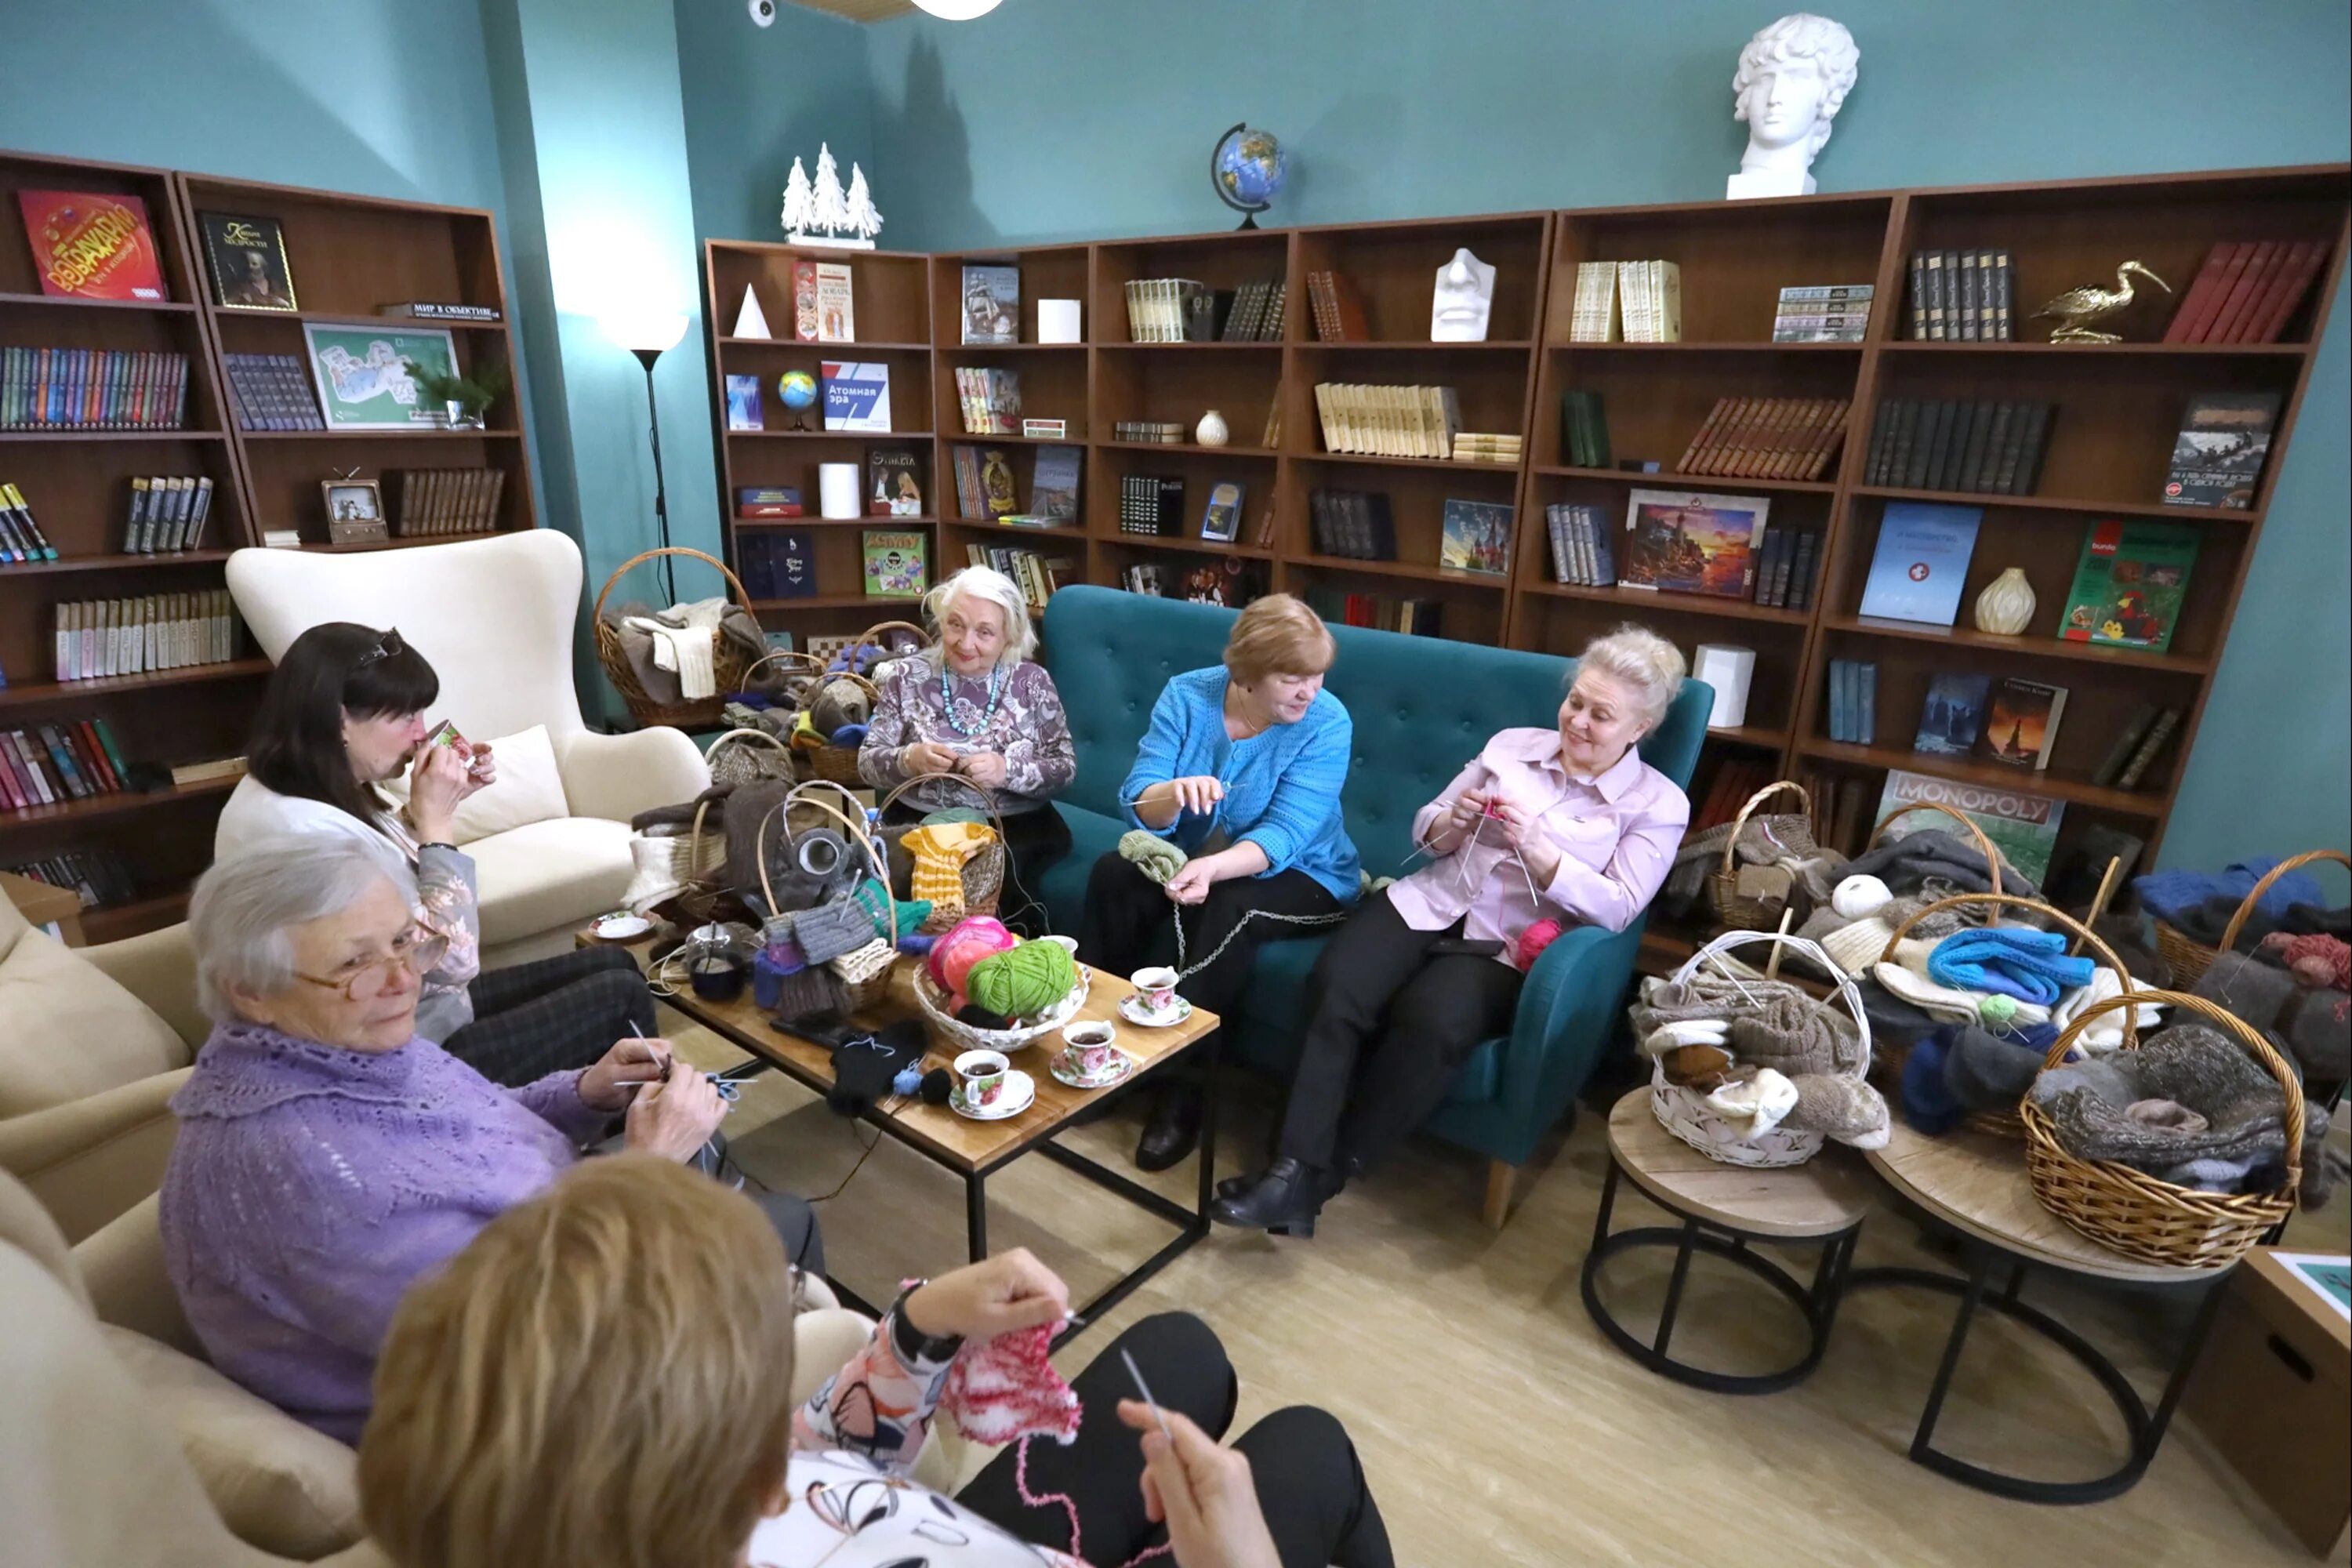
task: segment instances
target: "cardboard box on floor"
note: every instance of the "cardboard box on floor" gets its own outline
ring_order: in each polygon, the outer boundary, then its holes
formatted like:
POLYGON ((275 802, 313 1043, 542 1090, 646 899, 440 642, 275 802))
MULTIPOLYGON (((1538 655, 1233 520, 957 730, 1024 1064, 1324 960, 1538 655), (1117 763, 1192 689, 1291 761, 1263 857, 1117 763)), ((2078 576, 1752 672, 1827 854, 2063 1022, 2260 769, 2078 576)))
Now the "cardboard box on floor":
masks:
POLYGON ((2200 1364, 2183 1396, 2183 1412, 2314 1554, 2340 1556, 2352 1528, 2352 1431, 2345 1416, 2352 1394, 2352 1324, 2267 1248, 2258 1248, 2234 1271, 2200 1364))

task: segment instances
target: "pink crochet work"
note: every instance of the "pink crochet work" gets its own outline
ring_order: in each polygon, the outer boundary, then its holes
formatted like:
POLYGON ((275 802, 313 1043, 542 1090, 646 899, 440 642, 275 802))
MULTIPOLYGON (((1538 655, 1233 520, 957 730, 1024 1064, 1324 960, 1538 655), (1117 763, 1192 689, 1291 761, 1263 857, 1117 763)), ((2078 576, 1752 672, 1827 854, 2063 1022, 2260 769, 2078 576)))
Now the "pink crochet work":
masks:
POLYGON ((989 1445, 1002 1445, 1030 1435, 1051 1436, 1065 1446, 1076 1439, 1083 1410, 1076 1394, 1049 1362, 1052 1325, 1042 1325, 965 1345, 955 1359, 937 1408, 951 1416, 964 1436, 989 1445))

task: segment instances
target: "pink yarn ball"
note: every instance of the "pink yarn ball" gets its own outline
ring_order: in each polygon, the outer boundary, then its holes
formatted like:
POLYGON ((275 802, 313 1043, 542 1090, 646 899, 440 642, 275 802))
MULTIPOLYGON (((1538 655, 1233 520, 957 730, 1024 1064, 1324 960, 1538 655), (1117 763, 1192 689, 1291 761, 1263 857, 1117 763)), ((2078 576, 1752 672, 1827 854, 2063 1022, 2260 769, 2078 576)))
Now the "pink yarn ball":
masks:
POLYGON ((1522 931, 1513 956, 1514 965, 1524 972, 1529 970, 1541 952, 1562 933, 1562 925, 1558 920, 1547 918, 1532 923, 1522 931))
POLYGON ((1002 922, 992 917, 973 916, 961 921, 936 941, 927 960, 931 976, 945 990, 957 996, 963 994, 966 976, 972 966, 992 954, 1012 949, 1019 941, 1002 922))

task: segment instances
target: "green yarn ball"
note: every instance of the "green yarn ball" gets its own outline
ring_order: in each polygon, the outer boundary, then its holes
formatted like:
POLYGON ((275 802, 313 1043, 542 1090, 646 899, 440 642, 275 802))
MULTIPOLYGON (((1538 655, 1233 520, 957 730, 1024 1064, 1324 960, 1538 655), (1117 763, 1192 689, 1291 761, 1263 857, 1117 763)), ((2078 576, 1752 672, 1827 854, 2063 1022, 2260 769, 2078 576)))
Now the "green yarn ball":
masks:
POLYGON ((984 959, 972 966, 966 976, 966 993, 971 1002, 991 1012, 1008 1018, 1029 1018, 1046 1010, 1067 995, 1076 983, 1075 962, 1066 949, 1055 942, 1030 942, 984 959))
POLYGON ((1996 1028, 2005 1026, 2014 1020, 2017 1014, 2017 1002, 2007 994, 1994 994, 1984 996, 1978 1006, 1980 1022, 1996 1028))
POLYGON ((925 826, 968 824, 988 826, 990 820, 982 811, 971 807, 950 807, 928 814, 921 818, 919 826, 925 826))
POLYGON ((1188 856, 1179 847, 1146 830, 1135 829, 1128 832, 1118 840, 1118 850, 1122 858, 1137 865, 1154 882, 1165 885, 1187 863, 1188 856))

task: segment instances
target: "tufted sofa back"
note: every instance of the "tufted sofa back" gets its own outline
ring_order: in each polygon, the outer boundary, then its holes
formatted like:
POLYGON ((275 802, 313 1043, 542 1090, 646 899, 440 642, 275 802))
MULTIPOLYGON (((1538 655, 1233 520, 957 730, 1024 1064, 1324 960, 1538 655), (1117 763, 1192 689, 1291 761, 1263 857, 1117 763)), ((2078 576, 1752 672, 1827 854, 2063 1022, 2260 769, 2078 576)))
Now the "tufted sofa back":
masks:
MULTIPOLYGON (((1368 870, 1380 877, 1407 870, 1412 819, 1498 729, 1553 724, 1573 660, 1465 643, 1334 626, 1339 654, 1327 683, 1354 720, 1355 757, 1343 795, 1344 820, 1368 870)), ((1117 796, 1160 689, 1171 675, 1218 662, 1235 612, 1202 605, 1148 598, 1105 588, 1072 586, 1052 596, 1045 621, 1045 657, 1068 712, 1077 759, 1077 775, 1065 801, 1110 816, 1118 815, 1117 796)), ((1687 777, 1711 700, 1709 689, 1687 681, 1668 720, 1643 746, 1643 756, 1673 776, 1687 777)))

